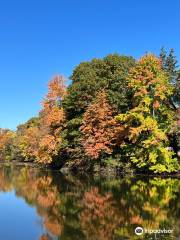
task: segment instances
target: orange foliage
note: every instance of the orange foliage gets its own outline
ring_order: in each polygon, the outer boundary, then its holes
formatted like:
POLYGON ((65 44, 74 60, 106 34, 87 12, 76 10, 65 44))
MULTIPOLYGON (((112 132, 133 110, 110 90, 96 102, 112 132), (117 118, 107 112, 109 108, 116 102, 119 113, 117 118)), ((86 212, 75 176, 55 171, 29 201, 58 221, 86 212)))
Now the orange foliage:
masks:
POLYGON ((64 82, 64 78, 60 76, 56 76, 54 79, 49 82, 49 90, 46 97, 43 102, 43 108, 40 113, 39 121, 37 125, 28 127, 30 128, 25 129, 19 139, 19 145, 23 156, 27 159, 34 159, 38 162, 47 164, 52 162, 54 157, 58 154, 61 142, 61 131, 65 121, 65 114, 63 108, 62 110, 61 102, 65 95, 66 91, 64 82))
POLYGON ((160 105, 159 101, 155 100, 153 104, 153 108, 156 109, 157 109, 161 106, 160 105))
POLYGON ((62 76, 58 75, 54 77, 53 80, 50 81, 48 85, 49 89, 49 91, 47 95, 47 97, 45 101, 45 102, 47 101, 51 102, 51 101, 53 102, 58 100, 61 101, 64 97, 66 94, 65 80, 62 76))
POLYGON ((50 81, 49 86, 49 90, 47 95, 43 102, 43 108, 40 114, 40 119, 38 127, 33 127, 28 129, 23 137, 27 143, 27 149, 25 150, 26 154, 31 156, 35 158, 37 162, 45 163, 50 163, 53 161, 53 157, 58 154, 59 148, 61 142, 61 138, 60 136, 61 132, 65 119, 65 115, 63 110, 61 106, 61 101, 65 95, 66 92, 64 84, 64 78, 60 76, 56 76, 53 80, 50 81))
POLYGON ((113 117, 113 112, 108 102, 107 97, 105 92, 100 92, 97 97, 97 98, 94 103, 91 104, 87 109, 83 117, 83 122, 81 128, 81 130, 83 134, 83 139, 82 143, 84 147, 86 153, 93 158, 96 159, 100 156, 101 152, 105 152, 107 154, 111 154, 113 149, 113 144, 116 138, 116 140, 120 140, 121 136, 117 134, 121 128, 121 132, 123 131, 122 130, 121 126, 117 124, 113 117))
POLYGON ((64 82, 64 78, 60 76, 56 76, 53 80, 50 81, 48 94, 43 102, 43 109, 41 112, 40 126, 40 130, 42 135, 39 143, 39 147, 37 155, 37 161, 40 162, 45 163, 49 163, 53 161, 53 156, 57 155, 59 150, 59 147, 61 142, 61 138, 60 136, 63 125, 65 121, 65 115, 64 111, 61 106, 61 102, 64 97, 66 93, 64 82))

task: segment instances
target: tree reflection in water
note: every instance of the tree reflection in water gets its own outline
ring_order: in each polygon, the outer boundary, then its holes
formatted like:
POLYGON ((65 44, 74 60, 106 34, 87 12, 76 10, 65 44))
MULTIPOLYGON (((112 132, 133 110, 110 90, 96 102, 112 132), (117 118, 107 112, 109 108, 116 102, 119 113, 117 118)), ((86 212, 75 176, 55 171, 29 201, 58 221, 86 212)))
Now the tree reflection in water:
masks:
POLYGON ((52 240, 56 239, 67 240, 102 240, 139 239, 155 239, 154 235, 145 234, 139 237, 134 234, 134 229, 138 226, 148 229, 173 229, 173 235, 163 234, 156 235, 157 239, 176 239, 180 234, 179 218, 180 214, 180 202, 179 204, 180 183, 179 179, 171 178, 147 178, 143 177, 129 178, 117 178, 105 179, 96 177, 92 178, 83 177, 79 178, 71 176, 63 176, 58 172, 48 171, 26 166, 4 166, 0 165, 0 192, 8 192, 14 190, 17 197, 22 197, 29 206, 34 206, 43 223, 42 234, 39 240, 52 240))

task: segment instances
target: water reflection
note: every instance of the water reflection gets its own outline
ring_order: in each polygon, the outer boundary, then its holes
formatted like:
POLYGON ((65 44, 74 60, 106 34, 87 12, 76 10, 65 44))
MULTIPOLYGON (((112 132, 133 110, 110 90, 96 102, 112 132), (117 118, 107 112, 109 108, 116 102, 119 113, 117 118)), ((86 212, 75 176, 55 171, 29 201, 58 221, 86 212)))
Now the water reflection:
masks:
MULTIPOLYGON (((26 166, 4 166, 0 165, 0 205, 1 199, 5 194, 14 192, 14 198, 8 197, 12 205, 17 203, 15 200, 20 198, 25 200, 27 209, 32 208, 36 209, 37 218, 40 218, 41 224, 36 225, 38 228, 38 236, 32 235, 33 231, 28 232, 28 239, 51 240, 59 239, 64 240, 114 240, 137 239, 177 239, 180 235, 180 204, 179 199, 180 181, 177 179, 165 178, 167 179, 153 178, 127 178, 109 179, 91 178, 85 177, 77 178, 70 176, 63 176, 57 172, 47 171, 26 166), (148 229, 173 229, 173 234, 144 234, 140 236, 135 235, 134 230, 138 226, 148 229)), ((17 204, 17 213, 12 215, 16 223, 16 214, 23 211, 27 214, 24 216, 28 219, 30 213, 17 204)), ((26 221, 22 221, 21 226, 23 227, 16 229, 22 237, 26 221)), ((1 213, 0 218, 1 225, 0 230, 7 228, 2 218, 3 214, 1 213)), ((5 204, 5 210, 9 208, 5 204)), ((12 227, 8 226, 9 230, 12 227)), ((9 218, 12 218, 10 214, 9 218)))

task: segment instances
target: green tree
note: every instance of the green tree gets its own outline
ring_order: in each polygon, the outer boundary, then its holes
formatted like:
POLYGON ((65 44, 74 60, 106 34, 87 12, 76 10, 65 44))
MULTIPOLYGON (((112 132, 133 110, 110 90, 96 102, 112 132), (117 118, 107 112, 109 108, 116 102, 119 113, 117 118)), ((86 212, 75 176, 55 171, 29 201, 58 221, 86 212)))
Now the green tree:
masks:
POLYGON ((160 51, 160 54, 159 55, 162 66, 162 67, 165 71, 166 67, 166 63, 167 53, 164 47, 162 47, 160 51))
POLYGON ((63 106, 66 112, 67 120, 67 127, 64 133, 64 147, 67 149, 68 155, 71 159, 76 158, 82 158, 83 154, 83 150, 81 144, 81 140, 82 134, 79 129, 82 123, 82 118, 84 113, 89 105, 93 102, 96 97, 97 93, 103 89, 106 91, 109 103, 116 113, 116 114, 127 111, 131 105, 131 90, 127 86, 127 82, 126 78, 130 68, 135 65, 135 60, 131 57, 125 56, 121 56, 117 54, 109 55, 102 59, 94 59, 89 62, 83 62, 78 65, 73 72, 71 77, 72 83, 67 90, 67 94, 63 102, 63 106))
POLYGON ((164 48, 162 48, 160 53, 160 57, 162 65, 163 70, 167 73, 170 83, 174 88, 172 96, 169 97, 169 102, 168 100, 169 107, 171 107, 175 112, 176 116, 176 120, 175 125, 169 135, 172 147, 173 147, 176 153, 178 153, 179 150, 180 152, 180 137, 179 122, 180 102, 180 70, 177 63, 178 63, 173 49, 171 49, 168 55, 164 48))
POLYGON ((126 77, 130 68, 135 65, 135 61, 132 57, 122 56, 116 54, 112 54, 114 55, 109 55, 102 59, 94 59, 90 62, 84 62, 79 64, 75 69, 71 77, 73 83, 69 86, 67 95, 63 102, 63 104, 68 114, 68 118, 71 119, 78 116, 83 114, 88 105, 92 102, 96 95, 98 91, 102 89, 107 90, 107 94, 110 101, 115 109, 119 112, 126 111, 130 104, 129 91, 127 84, 126 77))
POLYGON ((167 73, 170 82, 174 87, 173 94, 171 97, 171 101, 170 101, 173 108, 176 109, 179 107, 180 103, 180 69, 178 69, 178 65, 177 64, 178 62, 174 53, 174 49, 170 49, 169 53, 168 55, 164 48, 162 48, 160 53, 160 57, 162 65, 163 70, 167 73))

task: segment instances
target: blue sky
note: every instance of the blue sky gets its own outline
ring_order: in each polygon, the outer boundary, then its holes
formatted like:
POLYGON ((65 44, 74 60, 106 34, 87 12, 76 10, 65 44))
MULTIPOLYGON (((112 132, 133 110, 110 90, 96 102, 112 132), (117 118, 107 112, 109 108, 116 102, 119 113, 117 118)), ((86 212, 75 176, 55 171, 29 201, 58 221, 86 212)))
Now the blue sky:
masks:
POLYGON ((158 53, 162 45, 168 48, 174 47, 177 58, 180 60, 180 0, 153 0, 149 1, 139 0, 46 0, 15 0, 4 0, 0 2, 0 127, 15 129, 18 124, 27 120, 31 117, 37 114, 40 107, 40 103, 47 90, 47 82, 53 75, 60 73, 69 78, 74 67, 82 61, 89 60, 94 57, 102 57, 110 53, 116 53, 131 55, 138 58, 147 51, 158 53))

